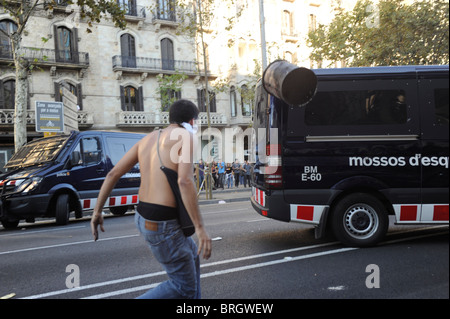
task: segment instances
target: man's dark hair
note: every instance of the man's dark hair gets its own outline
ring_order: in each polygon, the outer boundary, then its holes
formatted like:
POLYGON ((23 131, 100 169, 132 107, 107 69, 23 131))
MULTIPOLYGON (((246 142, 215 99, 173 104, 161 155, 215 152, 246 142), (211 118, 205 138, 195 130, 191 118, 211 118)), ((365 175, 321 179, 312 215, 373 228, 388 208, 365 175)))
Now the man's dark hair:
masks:
POLYGON ((182 99, 177 101, 172 104, 169 110, 169 122, 173 124, 174 123, 180 124, 184 122, 188 122, 193 119, 197 119, 199 111, 196 105, 192 101, 182 99))

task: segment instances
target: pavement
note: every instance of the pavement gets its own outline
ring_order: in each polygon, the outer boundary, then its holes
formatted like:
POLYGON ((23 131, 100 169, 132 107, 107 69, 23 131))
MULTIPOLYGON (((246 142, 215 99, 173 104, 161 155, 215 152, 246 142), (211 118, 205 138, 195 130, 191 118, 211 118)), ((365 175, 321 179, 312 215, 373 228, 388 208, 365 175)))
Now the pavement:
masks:
POLYGON ((216 204, 221 204, 230 202, 249 201, 251 197, 252 192, 251 187, 247 187, 239 186, 238 188, 234 187, 229 189, 226 188, 222 190, 221 188, 212 191, 212 199, 207 199, 205 191, 201 191, 198 198, 199 205, 216 204))

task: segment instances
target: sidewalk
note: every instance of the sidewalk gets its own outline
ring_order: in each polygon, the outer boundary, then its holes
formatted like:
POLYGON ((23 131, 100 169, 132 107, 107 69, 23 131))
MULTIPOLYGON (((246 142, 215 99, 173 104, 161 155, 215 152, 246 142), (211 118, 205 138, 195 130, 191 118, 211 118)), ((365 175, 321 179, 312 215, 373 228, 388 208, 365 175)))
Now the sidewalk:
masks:
POLYGON ((212 195, 213 199, 206 199, 205 191, 201 191, 198 199, 199 205, 213 204, 217 204, 225 202, 225 203, 243 201, 250 201, 252 190, 251 192, 251 187, 245 187, 241 186, 237 188, 232 188, 228 189, 226 188, 223 190, 220 188, 212 191, 212 195))

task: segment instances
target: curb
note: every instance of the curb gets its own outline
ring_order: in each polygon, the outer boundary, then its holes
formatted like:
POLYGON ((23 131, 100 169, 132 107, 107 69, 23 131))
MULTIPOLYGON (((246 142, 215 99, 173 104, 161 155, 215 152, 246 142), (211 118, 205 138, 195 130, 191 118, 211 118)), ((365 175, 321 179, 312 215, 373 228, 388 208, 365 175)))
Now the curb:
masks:
POLYGON ((203 200, 199 200, 198 203, 199 205, 216 204, 222 204, 224 203, 219 203, 222 201, 226 203, 234 202, 249 201, 250 201, 250 196, 248 197, 237 198, 219 199, 203 200))

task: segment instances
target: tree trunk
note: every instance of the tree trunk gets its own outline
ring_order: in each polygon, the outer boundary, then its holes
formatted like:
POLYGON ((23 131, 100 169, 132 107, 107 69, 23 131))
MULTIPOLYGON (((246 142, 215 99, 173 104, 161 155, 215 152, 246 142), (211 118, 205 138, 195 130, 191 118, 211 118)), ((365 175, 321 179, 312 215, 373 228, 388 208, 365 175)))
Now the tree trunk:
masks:
POLYGON ((28 89, 28 70, 29 62, 21 56, 20 49, 20 39, 17 37, 13 37, 12 42, 13 46, 13 50, 16 72, 15 95, 14 129, 14 137, 15 151, 16 151, 27 142, 27 129, 26 125, 28 89))

